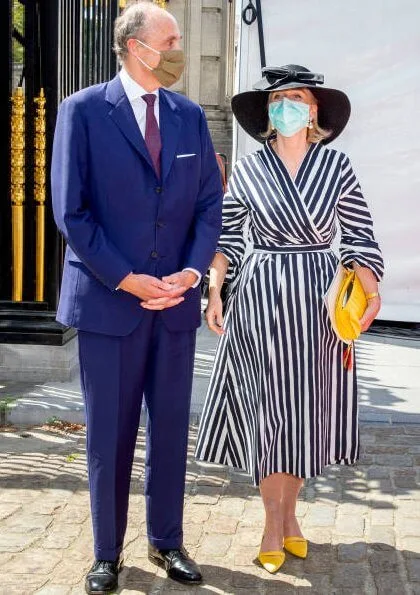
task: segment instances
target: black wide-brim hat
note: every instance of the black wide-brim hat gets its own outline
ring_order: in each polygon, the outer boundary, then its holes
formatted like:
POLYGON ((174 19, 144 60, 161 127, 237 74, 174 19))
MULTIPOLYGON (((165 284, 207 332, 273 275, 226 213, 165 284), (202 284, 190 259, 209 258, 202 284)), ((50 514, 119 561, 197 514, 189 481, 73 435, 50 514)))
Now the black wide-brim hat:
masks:
POLYGON ((253 90, 240 93, 232 97, 232 110, 241 127, 251 136, 259 142, 264 142, 268 139, 262 135, 267 132, 268 122, 268 97, 272 91, 299 88, 308 88, 315 97, 318 103, 318 125, 331 133, 329 137, 323 140, 323 144, 327 144, 337 138, 344 129, 350 117, 351 107, 349 99, 345 93, 339 90, 323 87, 324 76, 310 71, 305 67, 298 65, 288 65, 280 67, 265 67, 262 71, 263 78, 253 86, 253 90))

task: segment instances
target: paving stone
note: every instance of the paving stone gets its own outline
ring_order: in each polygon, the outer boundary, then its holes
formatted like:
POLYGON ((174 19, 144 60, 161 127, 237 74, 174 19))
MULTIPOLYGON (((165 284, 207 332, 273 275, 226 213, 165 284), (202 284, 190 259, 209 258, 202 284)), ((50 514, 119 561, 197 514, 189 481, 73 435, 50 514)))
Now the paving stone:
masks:
POLYGON ((236 546, 246 546, 244 547, 253 546, 255 547, 260 545, 262 537, 263 527, 260 528, 262 529, 258 531, 247 528, 239 528, 233 537, 233 544, 236 546))
POLYGON ((398 503, 398 511, 403 515, 407 516, 411 518, 420 518, 420 507, 418 502, 407 500, 400 500, 398 503))
POLYGON ((210 510, 203 506, 198 504, 192 504, 189 502, 186 507, 184 511, 184 524, 195 523, 201 524, 207 521, 210 515, 210 510))
POLYGON ((39 491, 35 489, 15 488, 17 489, 6 489, 3 484, 2 492, 0 494, 0 502, 6 502, 19 503, 21 504, 29 502, 36 499, 39 495, 39 491))
POLYGON ((245 506, 245 500, 238 498, 232 498, 222 497, 216 510, 222 514, 235 516, 238 518, 243 514, 245 506))
POLYGON ((76 566, 73 558, 68 558, 61 562, 56 568, 51 576, 51 582, 70 586, 78 584, 85 576, 93 561, 85 558, 83 564, 81 560, 76 566))
POLYGON ((389 468, 381 466, 375 466, 373 465, 368 468, 367 473, 367 478, 370 479, 389 479, 390 477, 390 472, 389 468))
POLYGON ((0 502, 0 520, 2 520, 13 515, 13 514, 21 508, 21 504, 20 503, 8 502, 0 502))
POLYGON ((345 563, 347 564, 337 565, 332 569, 332 585, 335 587, 343 587, 347 588, 358 589, 362 592, 365 583, 369 575, 369 569, 367 564, 359 563, 345 563))
POLYGON ((35 595, 70 595, 71 588, 67 585, 59 584, 50 584, 43 587, 39 590, 37 590, 35 595))
POLYGON ((235 534, 238 524, 238 519, 231 516, 225 515, 220 514, 216 512, 212 512, 209 520, 210 522, 212 533, 235 534))
POLYGON ((346 563, 349 562, 362 562, 366 560, 367 554, 367 547, 366 543, 358 542, 359 543, 343 544, 338 544, 337 551, 338 561, 346 563))
POLYGON ((203 534, 204 528, 202 524, 190 524, 185 526, 184 527, 184 544, 187 546, 194 546, 198 545, 203 534))
POLYGON ((13 533, 38 534, 43 534, 52 523, 53 519, 52 515, 43 515, 23 513, 19 515, 14 515, 6 519, 3 524, 4 530, 13 533))
POLYGON ((43 586, 47 584, 49 579, 49 575, 16 573, 18 574, 2 573, 0 595, 31 595, 43 586))
POLYGON ((307 538, 310 543, 315 544, 330 544, 332 540, 332 531, 324 527, 307 527, 303 523, 305 537, 307 538))
POLYGON ((219 487, 219 489, 224 485, 226 481, 225 477, 207 476, 200 476, 196 478, 196 482, 197 486, 219 487))
POLYGON ((192 500, 194 505, 216 505, 220 497, 220 495, 215 494, 217 493, 212 494, 206 493, 201 493, 193 496, 192 500))
MULTIPOLYGON (((327 468, 323 476, 306 482, 297 505, 297 515, 305 535, 309 540, 309 556, 303 561, 288 555, 284 567, 273 577, 255 564, 264 524, 264 511, 259 494, 245 474, 231 473, 224 468, 197 465, 193 460, 193 437, 190 441, 188 471, 189 490, 185 499, 184 518, 184 541, 190 553, 201 565, 205 576, 205 586, 188 588, 167 579, 165 572, 148 562, 145 529, 145 505, 142 490, 144 465, 135 465, 131 490, 128 529, 125 542, 126 567, 120 576, 120 593, 158 595, 175 592, 190 595, 205 593, 241 595, 265 595, 289 593, 331 595, 357 595, 420 594, 419 563, 420 555, 420 493, 412 481, 420 471, 411 466, 377 464, 377 457, 405 457, 412 451, 411 459, 420 454, 420 450, 412 452, 417 435, 408 434, 402 426, 369 430, 362 424, 362 440, 367 437, 370 448, 363 454, 376 457, 374 464, 356 467, 332 466, 327 468), (366 537, 361 528, 365 522, 366 537)), ((83 595, 84 577, 94 558, 84 457, 71 464, 64 463, 67 454, 80 448, 75 442, 64 445, 65 450, 54 452, 58 444, 53 442, 49 450, 0 458, 0 468, 7 485, 0 494, 0 571, 10 568, 4 594, 83 595), (13 564, 30 569, 41 554, 48 563, 49 557, 60 557, 52 570, 39 566, 39 574, 30 575, 13 572, 13 564), (20 487, 7 482, 14 466, 20 487), (30 484, 34 474, 43 474, 42 479, 30 484), (10 526, 16 526, 15 532, 4 529, 10 526), (25 524, 33 533, 22 531, 25 524)), ((144 430, 140 430, 138 456, 144 456, 144 430)), ((40 440, 38 450, 45 447, 40 440)))
POLYGON ((407 454, 409 451, 409 446, 390 444, 375 444, 371 445, 367 445, 364 449, 366 453, 371 454, 390 454, 394 455, 403 454, 407 454))
POLYGON ((416 556, 418 557, 408 559, 406 563, 407 567, 408 576, 410 581, 419 582, 420 582, 420 556, 416 556))
POLYGON ((305 524, 309 526, 324 527, 330 527, 334 526, 335 520, 335 507, 332 507, 324 505, 317 505, 310 508, 305 518, 305 524))
POLYGON ((402 547, 404 555, 408 557, 416 556, 420 555, 420 536, 418 537, 406 537, 401 540, 402 547))
POLYGON ((298 500, 296 508, 296 517, 301 518, 299 517, 303 517, 307 514, 309 507, 309 503, 298 500))
POLYGON ((371 568, 373 574, 394 572, 398 572, 398 557, 396 551, 381 551, 377 550, 372 552, 369 557, 369 561, 371 568))
POLYGON ((50 552, 47 554, 43 549, 32 549, 32 550, 24 552, 14 558, 4 565, 2 571, 6 574, 17 574, 22 573, 32 575, 49 575, 61 560, 61 555, 56 552, 50 552))
POLYGON ((416 471, 414 467, 410 469, 403 469, 405 470, 399 469, 394 471, 393 476, 394 483, 397 488, 412 488, 414 489, 418 487, 418 483, 416 479, 416 471))
POLYGON ((38 498, 32 502, 28 505, 25 505, 23 510, 24 514, 29 515, 35 514, 48 515, 52 515, 57 513, 65 508, 66 502, 60 502, 56 499, 38 498))
POLYGON ((405 591, 403 584, 402 577, 397 573, 387 573, 385 574, 379 574, 375 575, 375 583, 378 591, 378 595, 403 595, 405 591))
MULTIPOLYGON (((327 593, 331 593, 331 580, 329 575, 325 573, 325 568, 324 570, 324 574, 316 573, 318 574, 305 573, 305 581, 309 584, 302 587, 298 587, 297 591, 298 595, 308 595, 308 591, 312 595, 326 595, 327 593)), ((281 591, 277 591, 279 595, 283 593, 283 588, 281 591)), ((296 593, 296 589, 294 592, 296 593)))
POLYGON ((370 517, 370 521, 372 525, 381 526, 392 526, 394 523, 394 510, 390 509, 372 509, 370 517))
POLYGON ((212 556, 221 557, 226 555, 228 551, 232 541, 231 537, 226 535, 204 535, 199 548, 199 551, 202 556, 212 556))
POLYGON ((420 517, 414 518, 406 516, 401 514, 397 510, 395 524, 398 532, 401 537, 412 536, 420 536, 420 517))
POLYGON ((420 428, 417 424, 415 425, 413 424, 411 425, 412 424, 403 426, 406 434, 412 436, 420 436, 420 428))
POLYGON ((368 531, 368 539, 369 543, 380 544, 387 546, 395 546, 395 533, 393 529, 388 527, 380 526, 375 526, 371 525, 368 531))
POLYGON ((339 535, 348 535, 358 537, 362 537, 364 533, 364 519, 359 515, 353 515, 351 516, 347 514, 343 515, 340 511, 336 518, 335 527, 335 532, 339 535))
POLYGON ((378 490, 380 493, 393 495, 395 490, 394 485, 391 479, 375 479, 373 480, 368 480, 368 483, 367 483, 369 490, 378 490))
MULTIPOLYGON (((238 570, 232 570, 232 576, 231 583, 234 588, 245 588, 252 592, 256 589, 261 585, 261 579, 263 575, 268 573, 264 569, 260 568, 250 568, 252 567, 246 569, 246 571, 238 570)), ((269 577, 266 579, 269 580, 269 577)))
POLYGON ((358 464, 361 465, 368 465, 373 464, 374 460, 374 455, 368 454, 365 452, 366 453, 362 453, 359 459, 358 464))
POLYGON ((391 454, 385 454, 381 455, 376 455, 375 460, 376 464, 384 466, 393 467, 406 467, 412 465, 413 461, 411 456, 407 455, 391 454))
POLYGON ((11 552, 0 552, 0 568, 4 568, 3 567, 8 561, 12 559, 13 555, 13 553, 11 552))
POLYGON ((325 568, 329 568, 335 560, 335 551, 330 544, 318 544, 310 543, 308 546, 308 556, 304 562, 304 572, 305 578, 309 572, 314 574, 325 573, 325 568))
MULTIPOLYGON (((43 540, 41 544, 43 548, 47 549, 58 550, 67 549, 71 545, 75 538, 76 537, 72 537, 64 535, 59 532, 55 532, 50 534, 43 540)), ((47 553, 44 555, 48 555, 47 553)))
POLYGON ((2 526, 2 530, 0 533, 0 552, 18 552, 22 551, 33 543, 39 539, 39 535, 20 533, 13 533, 5 532, 2 526))
POLYGON ((88 518, 90 513, 87 507, 74 506, 68 505, 63 509, 63 511, 59 513, 57 517, 60 522, 63 523, 79 524, 84 522, 88 518))

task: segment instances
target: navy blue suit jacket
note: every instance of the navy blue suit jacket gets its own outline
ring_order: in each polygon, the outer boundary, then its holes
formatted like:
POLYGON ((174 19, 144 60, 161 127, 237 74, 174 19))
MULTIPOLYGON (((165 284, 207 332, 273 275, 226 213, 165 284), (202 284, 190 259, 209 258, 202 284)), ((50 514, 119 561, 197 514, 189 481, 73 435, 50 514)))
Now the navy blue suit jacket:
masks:
MULTIPOLYGON (((83 89, 63 101, 59 110, 54 141, 52 164, 52 194, 55 220, 67 243, 57 321, 82 330, 118 336, 128 335, 150 313, 141 308, 138 298, 115 288, 130 271, 160 277, 191 267, 205 274, 216 247, 221 228, 222 191, 220 175, 203 110, 184 96, 160 89, 160 127, 162 140, 161 179, 157 178, 149 154, 119 76, 109 82, 83 89)), ((163 320, 170 331, 192 330, 200 325, 200 288, 188 290, 182 303, 175 307, 162 311, 163 320)))

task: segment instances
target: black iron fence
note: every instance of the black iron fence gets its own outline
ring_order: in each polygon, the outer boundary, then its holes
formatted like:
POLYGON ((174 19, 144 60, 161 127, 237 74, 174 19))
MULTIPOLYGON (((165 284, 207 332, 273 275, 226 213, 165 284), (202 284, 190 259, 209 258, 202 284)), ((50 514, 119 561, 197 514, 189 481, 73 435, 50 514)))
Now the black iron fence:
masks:
POLYGON ((47 342, 57 342, 52 335, 59 332, 59 326, 53 322, 57 303, 62 262, 62 242, 53 223, 49 185, 49 169, 53 136, 58 105, 63 98, 83 87, 112 78, 117 70, 117 61, 112 51, 112 35, 113 23, 119 11, 119 0, 1 0, 0 5, 0 75, 3 79, 0 85, 0 236, 0 341, 22 341, 30 326, 31 343, 36 333, 32 325, 43 327, 41 334, 47 342))

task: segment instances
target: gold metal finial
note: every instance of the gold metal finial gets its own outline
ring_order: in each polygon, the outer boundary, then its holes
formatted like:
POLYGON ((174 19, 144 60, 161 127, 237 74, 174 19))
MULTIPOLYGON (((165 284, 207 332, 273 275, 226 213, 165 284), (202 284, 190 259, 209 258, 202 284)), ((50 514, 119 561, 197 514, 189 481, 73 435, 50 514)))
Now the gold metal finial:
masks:
MULTIPOLYGON (((167 1, 169 0, 153 0, 153 3, 164 9, 166 9, 167 1)), ((119 0, 119 7, 121 10, 125 8, 127 3, 127 0, 119 0)))
POLYGON ((10 175, 11 187, 12 219, 12 274, 13 278, 12 293, 12 300, 17 301, 22 301, 23 297, 23 255, 24 221, 25 179, 25 100, 22 86, 17 88, 11 98, 12 105, 11 120, 11 171, 10 175))
POLYGON ((42 87, 39 94, 34 100, 36 107, 34 126, 35 131, 34 144, 35 153, 34 158, 34 197, 36 204, 36 268, 35 291, 35 301, 44 301, 45 259, 45 211, 46 189, 46 112, 45 108, 46 100, 42 87))

